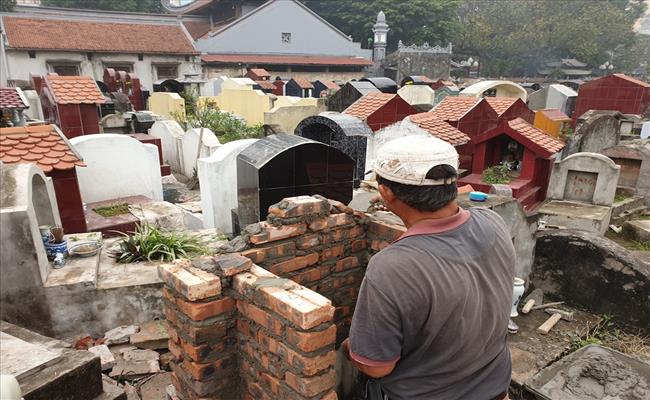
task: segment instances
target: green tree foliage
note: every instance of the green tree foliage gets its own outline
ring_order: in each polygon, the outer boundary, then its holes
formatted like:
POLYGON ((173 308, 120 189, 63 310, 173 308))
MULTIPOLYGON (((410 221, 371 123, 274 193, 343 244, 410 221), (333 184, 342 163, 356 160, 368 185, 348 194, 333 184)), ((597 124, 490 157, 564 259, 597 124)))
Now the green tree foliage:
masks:
MULTIPOLYGON (((164 11, 160 0, 42 0, 42 5, 46 6, 68 8, 93 9, 101 10, 135 12, 156 13, 163 13, 164 11)), ((6 0, 1 0, 0 3, 5 1, 6 0)))
POLYGON ((644 11, 646 5, 636 0, 485 0, 466 0, 460 10, 459 17, 462 25, 455 43, 456 49, 481 59, 481 73, 485 75, 531 75, 544 61, 555 61, 561 58, 576 58, 593 66, 597 66, 611 59, 614 63, 637 41, 633 29, 634 22, 644 11))
POLYGON ((13 10, 13 8, 16 4, 16 0, 0 0, 0 12, 8 12, 13 10))
POLYGON ((457 12, 463 0, 312 0, 302 0, 306 5, 329 22, 367 47, 368 39, 372 39, 372 29, 379 11, 384 11, 390 28, 388 46, 390 50, 396 48, 398 40, 402 40, 405 44, 421 44, 426 41, 431 44, 445 45, 452 40, 459 27, 458 23, 457 12))

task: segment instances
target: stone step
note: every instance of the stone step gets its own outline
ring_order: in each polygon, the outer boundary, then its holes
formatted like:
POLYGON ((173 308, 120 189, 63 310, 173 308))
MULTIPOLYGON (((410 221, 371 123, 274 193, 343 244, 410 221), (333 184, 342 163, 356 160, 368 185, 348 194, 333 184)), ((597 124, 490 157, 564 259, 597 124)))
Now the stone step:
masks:
POLYGON ((633 221, 628 221, 623 224, 623 231, 626 236, 633 240, 636 240, 643 243, 650 243, 650 220, 631 220, 633 221))
POLYGON ((122 400, 127 398, 120 394, 118 390, 109 389, 108 393, 104 391, 99 357, 85 350, 75 350, 65 343, 3 321, 0 324, 0 331, 34 345, 53 351, 60 352, 60 357, 57 362, 45 365, 40 369, 18 380, 24 400, 87 400, 91 399, 102 400, 122 400))
POLYGON ((644 206, 644 196, 633 196, 623 200, 619 202, 612 203, 612 215, 617 216, 625 211, 643 206, 644 206))
POLYGON ((631 220, 637 217, 642 215, 648 208, 644 205, 624 211, 620 214, 612 217, 611 222, 613 224, 620 226, 627 221, 631 220))

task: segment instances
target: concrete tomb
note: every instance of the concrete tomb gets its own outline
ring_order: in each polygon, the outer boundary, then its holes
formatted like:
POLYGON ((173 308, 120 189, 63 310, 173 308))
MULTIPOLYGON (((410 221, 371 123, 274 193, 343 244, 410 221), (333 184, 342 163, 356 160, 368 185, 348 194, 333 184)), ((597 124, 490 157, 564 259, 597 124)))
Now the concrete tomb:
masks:
POLYGON ((185 101, 179 94, 167 92, 156 92, 151 94, 148 100, 148 109, 156 114, 169 118, 171 118, 174 114, 185 115, 185 101))
POLYGON ((436 103, 435 96, 436 98, 436 93, 429 85, 407 85, 402 87, 398 90, 397 94, 409 104, 419 111, 424 112, 429 111, 436 103))
POLYGON ((180 144, 182 151, 182 166, 181 173, 188 177, 192 177, 197 172, 197 159, 208 157, 216 151, 221 145, 215 134, 209 128, 193 128, 186 131, 184 135, 181 137, 180 144))
POLYGON ((615 163, 621 167, 617 187, 630 190, 636 195, 643 197, 646 206, 650 206, 650 139, 638 139, 636 140, 622 142, 618 145, 604 149, 601 153, 612 159, 615 163))
POLYGON ((209 157, 198 159, 198 174, 201 196, 201 205, 203 216, 203 223, 205 228, 216 228, 217 232, 224 234, 233 234, 232 215, 232 210, 237 208, 238 204, 237 193, 237 157, 241 151, 259 139, 245 139, 226 143, 218 148, 209 157))
POLYGON ((179 124, 173 120, 165 120, 161 121, 156 121, 149 130, 150 135, 161 140, 162 148, 162 154, 164 162, 169 165, 172 171, 180 173, 183 169, 183 156, 181 144, 182 138, 185 133, 179 124))
POLYGON ((342 112, 360 98, 369 93, 379 93, 380 91, 370 82, 349 81, 344 85, 327 100, 328 111, 333 111, 342 112))
POLYGON ((355 187, 358 187, 364 175, 366 166, 366 152, 367 142, 372 136, 372 132, 368 126, 361 120, 351 115, 332 112, 323 112, 316 116, 307 117, 296 127, 295 134, 310 139, 329 145, 342 151, 355 161, 354 182, 355 187))
POLYGON ((77 172, 82 200, 87 203, 95 202, 123 197, 142 195, 155 200, 163 201, 160 165, 158 149, 155 145, 142 143, 135 139, 125 135, 113 134, 96 134, 72 139, 71 142, 84 159, 86 167, 77 168, 77 172))
POLYGON ((266 137, 245 148, 237 157, 238 218, 238 226, 242 227, 265 219, 270 205, 276 203, 286 197, 318 194, 347 204, 352 198, 355 161, 343 152, 331 146, 295 135, 278 134, 266 137))
POLYGON ((616 111, 604 111, 590 110, 577 119, 574 133, 568 140, 567 145, 562 154, 563 158, 578 152, 591 152, 600 153, 603 149, 617 145, 621 139, 621 133, 620 128, 623 115, 616 111))
POLYGON ((548 202, 539 209, 540 219, 546 220, 547 224, 561 226, 568 228, 581 229, 604 234, 608 227, 611 216, 611 208, 616 192, 616 183, 619 179, 620 167, 607 157, 603 155, 594 153, 578 153, 568 157, 561 161, 556 161, 553 167, 547 193, 548 202))

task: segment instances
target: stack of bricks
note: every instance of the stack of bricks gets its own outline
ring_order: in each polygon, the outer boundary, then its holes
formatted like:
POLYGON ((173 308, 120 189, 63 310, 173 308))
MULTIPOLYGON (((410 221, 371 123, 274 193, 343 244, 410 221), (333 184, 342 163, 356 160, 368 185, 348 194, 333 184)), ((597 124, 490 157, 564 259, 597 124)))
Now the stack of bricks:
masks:
POLYGON ((383 220, 381 217, 381 213, 378 213, 368 220, 367 233, 369 244, 369 255, 371 256, 380 251, 396 240, 406 232, 406 228, 402 224, 395 221, 387 220, 383 220))
POLYGON ((234 254, 180 261, 159 267, 159 274, 164 283, 164 313, 170 328, 169 348, 174 356, 171 366, 173 371, 172 378, 178 397, 183 400, 259 399, 264 400, 284 399, 299 400, 337 400, 333 388, 337 379, 334 371, 336 328, 333 322, 334 308, 329 300, 294 282, 279 277, 253 264, 250 259, 234 254))
POLYGON ((339 202, 316 196, 299 196, 286 199, 270 207, 267 220, 246 228, 249 249, 245 250, 241 254, 267 270, 283 278, 289 279, 307 287, 332 301, 336 308, 335 321, 337 328, 337 344, 347 337, 354 308, 367 263, 367 251, 368 243, 366 239, 364 215, 339 202))

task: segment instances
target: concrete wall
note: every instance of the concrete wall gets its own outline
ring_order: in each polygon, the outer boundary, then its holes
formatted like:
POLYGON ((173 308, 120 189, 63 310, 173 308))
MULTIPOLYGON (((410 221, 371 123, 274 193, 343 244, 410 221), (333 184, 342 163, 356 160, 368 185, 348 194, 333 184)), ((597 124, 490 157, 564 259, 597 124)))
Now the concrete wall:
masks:
POLYGON ((264 123, 264 113, 271 109, 271 98, 261 91, 257 90, 242 90, 224 89, 222 88, 221 92, 218 96, 208 97, 202 97, 201 99, 214 102, 220 110, 226 111, 242 117, 250 127, 251 126, 264 123))
POLYGON ((360 49, 360 44, 353 41, 298 3, 291 0, 269 2, 258 10, 243 17, 237 23, 212 37, 202 38, 196 41, 196 46, 199 51, 210 53, 241 53, 243 48, 248 54, 285 54, 351 56, 360 56, 371 59, 371 50, 360 49), (291 33, 291 38, 289 44, 282 41, 282 33, 291 33), (282 25, 277 21, 286 21, 282 25))
POLYGON ((270 126, 275 133, 284 133, 293 134, 296 128, 301 121, 307 117, 319 114, 321 112, 326 111, 326 106, 322 102, 320 106, 314 105, 298 105, 302 103, 298 101, 297 105, 292 105, 276 106, 267 112, 264 113, 264 124, 270 126))
POLYGON ((219 233, 228 234, 233 233, 231 210, 238 207, 237 188, 237 156, 243 149, 257 141, 259 139, 245 139, 226 143, 215 151, 210 157, 198 159, 198 173, 201 195, 201 206, 205 228, 216 228, 219 233))
POLYGON ((183 155, 181 147, 181 140, 185 133, 179 124, 173 120, 163 120, 161 121, 156 121, 149 130, 149 135, 161 139, 163 158, 164 163, 168 164, 174 172, 182 173, 183 167, 183 155))
POLYGON ((36 51, 36 58, 30 58, 27 51, 15 50, 6 50, 8 66, 6 75, 8 80, 18 80, 29 82, 31 72, 44 75, 53 70, 47 68, 50 62, 78 63, 81 75, 92 76, 95 80, 102 81, 104 69, 108 66, 117 64, 124 65, 132 65, 132 71, 138 75, 143 89, 153 91, 153 83, 159 79, 157 75, 156 64, 177 64, 179 77, 200 71, 200 58, 191 56, 187 62, 184 55, 152 55, 144 54, 141 62, 136 54, 92 53, 92 59, 88 59, 86 52, 77 53, 73 52, 36 51))
POLYGON ((406 101, 406 102, 420 111, 425 112, 430 110, 435 105, 435 93, 433 89, 427 85, 405 85, 398 90, 397 94, 406 101))
MULTIPOLYGON (((331 71, 324 65, 320 71, 302 72, 304 71, 292 71, 290 67, 286 66, 277 66, 276 70, 269 70, 273 80, 277 76, 286 76, 306 78, 312 81, 319 79, 335 81, 339 80, 345 82, 355 79, 357 80, 366 76, 365 72, 359 68, 352 68, 348 71, 343 71, 337 72, 331 71)), ((235 67, 224 65, 203 65, 204 78, 217 78, 221 76, 244 76, 246 72, 245 66, 239 67, 235 67)))
POLYGON ((185 116, 185 101, 178 93, 158 92, 154 92, 148 99, 147 109, 152 112, 167 118, 174 118, 175 115, 185 116))
POLYGON ((80 193, 84 202, 88 203, 138 195, 143 195, 152 199, 162 201, 163 197, 158 149, 155 145, 142 143, 128 136, 116 134, 97 134, 74 138, 69 141, 83 157, 86 167, 76 167, 78 176, 80 193))

